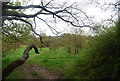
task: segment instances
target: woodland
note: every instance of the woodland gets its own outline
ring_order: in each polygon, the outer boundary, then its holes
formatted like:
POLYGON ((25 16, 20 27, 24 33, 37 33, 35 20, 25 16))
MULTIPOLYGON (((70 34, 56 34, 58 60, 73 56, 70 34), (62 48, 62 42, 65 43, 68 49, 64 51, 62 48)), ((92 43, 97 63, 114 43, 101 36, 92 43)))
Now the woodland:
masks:
MULTIPOLYGON (((107 2, 99 0, 86 0, 86 6, 93 5, 98 8, 102 9, 105 11, 110 10, 113 14, 107 19, 102 20, 98 23, 94 18, 88 15, 81 3, 74 2, 72 3, 65 1, 64 2, 60 1, 60 3, 55 0, 37 0, 39 5, 34 3, 34 0, 21 0, 23 1, 18 0, 18 1, 0 2, 2 6, 2 26, 0 29, 1 33, 0 38, 1 39, 0 44, 2 47, 1 52, 2 50, 2 80, 5 81, 11 79, 17 80, 19 79, 23 80, 30 79, 62 79, 95 80, 101 80, 105 79, 114 80, 120 80, 120 16, 119 18, 120 11, 119 4, 120 6, 120 1, 116 0, 115 2, 107 2), (64 30, 70 30, 70 32, 62 32, 58 29, 52 24, 60 25, 59 22, 63 24, 67 24, 67 27, 59 27, 62 29, 67 28, 64 30), (45 28, 45 24, 48 29, 55 35, 52 36, 43 31, 41 32, 36 32, 40 29, 45 28), (89 30, 88 34, 81 28, 88 28, 89 30), (41 25, 38 26, 39 22, 41 25), (30 12, 25 12, 28 10, 30 12)), ((101 14, 104 15, 106 14, 101 14)))

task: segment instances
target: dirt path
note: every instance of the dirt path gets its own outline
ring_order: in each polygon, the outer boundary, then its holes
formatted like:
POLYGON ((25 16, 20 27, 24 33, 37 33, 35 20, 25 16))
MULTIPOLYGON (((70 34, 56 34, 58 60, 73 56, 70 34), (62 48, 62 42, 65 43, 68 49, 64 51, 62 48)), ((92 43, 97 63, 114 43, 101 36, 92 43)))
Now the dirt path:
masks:
POLYGON ((32 68, 34 69, 33 70, 36 72, 37 72, 43 76, 43 78, 48 79, 59 79, 60 77, 58 74, 45 68, 41 68, 36 66, 32 68))
POLYGON ((19 71, 20 75, 25 77, 25 79, 61 79, 61 75, 52 71, 45 68, 34 65, 33 67, 33 65, 31 66, 27 67, 29 66, 23 68, 23 69, 20 70, 22 71, 19 71))
MULTIPOLYGON (((62 75, 48 69, 47 68, 35 65, 24 65, 26 66, 22 66, 18 71, 20 74, 22 78, 23 76, 23 79, 61 79, 62 77, 62 75)), ((34 57, 38 55, 37 54, 33 54, 35 55, 30 56, 29 60, 30 60, 34 57)))

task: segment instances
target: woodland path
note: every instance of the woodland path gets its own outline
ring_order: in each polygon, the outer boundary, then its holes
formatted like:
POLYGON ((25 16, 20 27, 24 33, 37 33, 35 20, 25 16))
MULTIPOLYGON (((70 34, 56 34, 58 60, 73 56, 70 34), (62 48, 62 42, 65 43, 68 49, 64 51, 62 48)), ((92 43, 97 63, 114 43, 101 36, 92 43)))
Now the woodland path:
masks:
MULTIPOLYGON (((61 76, 63 75, 59 74, 58 73, 48 69, 48 68, 43 67, 35 65, 28 65, 24 67, 23 65, 22 69, 19 69, 18 71, 21 76, 22 77, 26 77, 23 79, 60 79, 63 77, 61 76)), ((33 56, 29 58, 29 60, 33 57, 37 55, 33 55, 33 56)))
POLYGON ((45 68, 34 65, 35 66, 26 67, 24 68, 20 71, 19 72, 21 76, 26 76, 25 79, 60 79, 61 78, 61 74, 60 76, 59 74, 45 68), (25 74, 28 73, 27 75, 25 74), (33 73, 35 74, 32 74, 33 73))

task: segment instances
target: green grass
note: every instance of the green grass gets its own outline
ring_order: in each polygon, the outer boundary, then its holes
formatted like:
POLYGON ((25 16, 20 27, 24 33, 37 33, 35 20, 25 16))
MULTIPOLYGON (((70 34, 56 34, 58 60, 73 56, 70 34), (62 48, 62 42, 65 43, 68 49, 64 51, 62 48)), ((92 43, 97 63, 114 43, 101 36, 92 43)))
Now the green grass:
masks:
POLYGON ((2 68, 4 68, 13 61, 21 57, 26 47, 27 46, 21 46, 21 47, 17 49, 13 52, 9 53, 6 57, 2 58, 2 68))
MULTIPOLYGON (((35 54, 34 51, 34 49, 33 49, 29 52, 30 54, 30 56, 26 62, 22 65, 24 67, 19 67, 19 69, 15 70, 10 76, 9 74, 9 78, 22 78, 18 76, 20 76, 18 72, 17 74, 17 70, 21 69, 27 66, 34 65, 36 65, 48 68, 48 69, 53 70, 59 73, 64 75, 64 78, 73 78, 70 76, 74 75, 75 71, 75 67, 74 67, 76 64, 76 62, 79 57, 78 55, 74 54, 69 54, 62 48, 60 48, 55 51, 51 50, 48 48, 43 48, 42 52, 41 50, 39 54, 35 54), (15 75, 16 77, 13 76, 15 75)), ((5 67, 13 61, 22 56, 23 53, 26 47, 27 46, 21 46, 21 47, 17 49, 13 52, 7 55, 6 57, 2 58, 3 65, 3 69, 5 67)), ((34 75, 35 75, 35 73, 31 73, 34 75)))
POLYGON ((19 72, 15 71, 14 71, 6 78, 9 79, 22 79, 22 78, 19 74, 19 72))

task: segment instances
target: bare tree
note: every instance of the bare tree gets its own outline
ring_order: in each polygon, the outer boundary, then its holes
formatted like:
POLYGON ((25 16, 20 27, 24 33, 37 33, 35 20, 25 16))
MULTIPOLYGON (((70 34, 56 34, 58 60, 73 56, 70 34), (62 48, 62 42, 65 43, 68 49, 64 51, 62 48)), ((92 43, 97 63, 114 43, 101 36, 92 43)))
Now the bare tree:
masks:
POLYGON ((53 18, 56 22, 57 20, 55 19, 59 19, 63 21, 72 25, 72 26, 79 27, 92 27, 88 24, 87 26, 81 19, 81 22, 78 18, 78 15, 76 14, 83 14, 86 19, 90 19, 89 18, 86 13, 78 8, 77 9, 77 5, 78 4, 74 3, 68 6, 67 5, 66 7, 64 2, 63 5, 60 5, 56 7, 52 2, 54 1, 52 0, 48 2, 44 2, 41 0, 41 4, 39 5, 34 5, 20 6, 22 5, 18 6, 15 6, 9 5, 9 2, 4 2, 2 5, 2 18, 3 22, 6 20, 18 20, 26 23, 30 25, 31 29, 34 33, 40 37, 41 43, 43 43, 42 40, 42 36, 37 33, 36 32, 33 27, 31 23, 25 19, 33 18, 34 20, 35 26, 36 24, 35 19, 37 18, 41 20, 43 22, 50 28, 53 33, 54 33, 53 31, 57 32, 56 35, 58 32, 54 29, 56 28, 54 28, 48 24, 48 22, 38 16, 42 14, 46 15, 50 15, 54 17, 53 18), (28 15, 30 14, 24 14, 24 12, 20 12, 17 10, 26 10, 31 8, 35 9, 39 9, 38 12, 28 15))
POLYGON ((102 1, 98 0, 90 0, 90 4, 94 4, 95 6, 100 8, 105 11, 110 10, 111 10, 111 13, 113 11, 114 12, 111 16, 110 18, 103 20, 103 22, 108 21, 116 22, 115 21, 115 19, 113 19, 117 16, 119 16, 118 12, 119 14, 119 7, 120 1, 118 0, 110 1, 106 0, 102 1))

